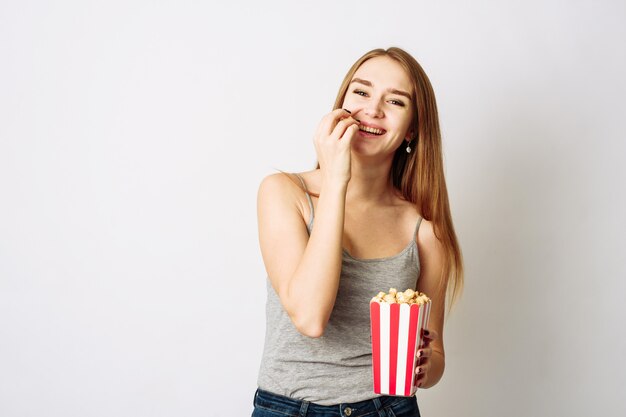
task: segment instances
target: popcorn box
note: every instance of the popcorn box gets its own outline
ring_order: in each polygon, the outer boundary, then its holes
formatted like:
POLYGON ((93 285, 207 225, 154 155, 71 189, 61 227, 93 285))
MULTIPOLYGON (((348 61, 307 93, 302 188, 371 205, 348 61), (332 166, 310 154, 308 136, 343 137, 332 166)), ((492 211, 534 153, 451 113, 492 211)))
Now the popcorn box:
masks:
POLYGON ((387 395, 402 396, 411 396, 417 391, 415 369, 417 364, 416 351, 423 346, 422 329, 427 328, 431 304, 430 300, 422 304, 391 303, 372 300, 370 304, 371 333, 372 337, 372 357, 374 393, 387 395))

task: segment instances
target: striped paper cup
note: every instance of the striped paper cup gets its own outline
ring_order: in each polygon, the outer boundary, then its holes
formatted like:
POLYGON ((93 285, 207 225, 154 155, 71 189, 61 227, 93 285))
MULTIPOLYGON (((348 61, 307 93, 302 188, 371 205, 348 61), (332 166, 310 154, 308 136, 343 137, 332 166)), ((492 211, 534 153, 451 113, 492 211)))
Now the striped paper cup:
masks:
POLYGON ((417 349, 423 347, 422 329, 427 328, 430 311, 431 302, 420 304, 391 303, 371 301, 370 308, 374 393, 379 394, 399 396, 412 396, 417 390, 415 383, 417 374, 415 374, 417 349))

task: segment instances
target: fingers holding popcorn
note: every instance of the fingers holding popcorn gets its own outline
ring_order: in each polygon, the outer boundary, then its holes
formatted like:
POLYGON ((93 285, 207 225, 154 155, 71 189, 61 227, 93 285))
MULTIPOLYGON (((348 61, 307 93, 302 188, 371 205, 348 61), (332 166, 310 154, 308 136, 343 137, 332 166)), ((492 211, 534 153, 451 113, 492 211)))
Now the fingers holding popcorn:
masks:
POLYGON ((438 334, 436 331, 428 329, 424 329, 422 333, 424 342, 423 346, 416 352, 416 367, 415 372, 417 375, 416 385, 419 387, 425 385, 428 377, 428 373, 431 367, 431 358, 433 354, 433 350, 430 346, 432 342, 438 338, 438 334))
POLYGON ((415 384, 418 388, 421 387, 426 384, 428 377, 428 372, 430 369, 430 363, 422 365, 421 365, 416 368, 416 375, 417 373, 415 384))

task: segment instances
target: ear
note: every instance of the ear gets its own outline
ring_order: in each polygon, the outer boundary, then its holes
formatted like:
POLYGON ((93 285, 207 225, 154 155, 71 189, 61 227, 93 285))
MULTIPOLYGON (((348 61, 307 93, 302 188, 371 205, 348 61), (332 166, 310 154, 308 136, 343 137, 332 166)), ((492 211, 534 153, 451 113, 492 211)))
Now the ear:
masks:
POLYGON ((409 142, 414 138, 413 131, 411 130, 409 131, 408 131, 405 137, 405 140, 409 142))

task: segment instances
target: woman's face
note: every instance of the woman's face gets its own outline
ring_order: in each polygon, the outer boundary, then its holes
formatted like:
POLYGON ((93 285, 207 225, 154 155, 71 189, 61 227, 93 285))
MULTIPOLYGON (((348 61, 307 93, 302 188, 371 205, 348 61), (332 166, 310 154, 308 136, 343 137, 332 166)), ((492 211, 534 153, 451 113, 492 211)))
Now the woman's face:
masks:
POLYGON ((353 117, 360 120, 359 131, 357 135, 353 140, 353 151, 370 155, 381 154, 392 154, 412 132, 408 132, 415 111, 412 98, 414 94, 410 78, 400 64, 388 57, 382 56, 369 59, 361 65, 354 75, 346 93, 342 107, 351 111, 353 117))

